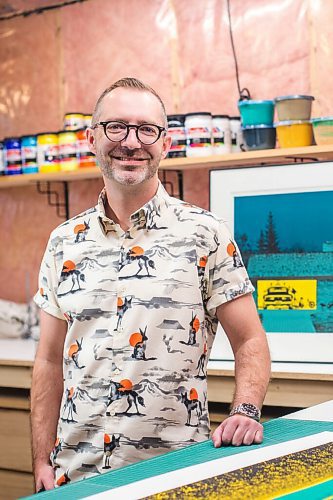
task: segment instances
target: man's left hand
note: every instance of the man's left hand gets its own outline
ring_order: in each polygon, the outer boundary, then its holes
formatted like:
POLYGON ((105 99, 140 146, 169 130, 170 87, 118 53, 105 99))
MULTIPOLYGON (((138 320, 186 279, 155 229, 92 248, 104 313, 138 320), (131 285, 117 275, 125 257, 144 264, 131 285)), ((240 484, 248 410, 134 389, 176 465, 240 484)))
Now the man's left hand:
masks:
POLYGON ((256 444, 260 444, 263 440, 263 427, 260 423, 249 417, 240 414, 236 414, 227 418, 217 427, 212 436, 212 440, 215 447, 219 447, 222 445, 226 446, 231 445, 235 446, 256 444))

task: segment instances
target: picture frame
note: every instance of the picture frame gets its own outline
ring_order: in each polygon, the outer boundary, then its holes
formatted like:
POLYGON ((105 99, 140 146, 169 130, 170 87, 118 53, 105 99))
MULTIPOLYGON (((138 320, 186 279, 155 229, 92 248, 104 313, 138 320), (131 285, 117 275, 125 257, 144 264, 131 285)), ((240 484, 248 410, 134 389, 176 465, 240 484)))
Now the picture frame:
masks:
MULTIPOLYGON (((333 162, 313 162, 305 164, 297 163, 281 165, 227 168, 210 171, 210 210, 226 222, 240 249, 251 280, 256 288, 254 296, 260 318, 266 331, 272 357, 272 361, 281 362, 333 364, 333 162)), ((232 349, 220 325, 209 360, 233 360, 232 349)))

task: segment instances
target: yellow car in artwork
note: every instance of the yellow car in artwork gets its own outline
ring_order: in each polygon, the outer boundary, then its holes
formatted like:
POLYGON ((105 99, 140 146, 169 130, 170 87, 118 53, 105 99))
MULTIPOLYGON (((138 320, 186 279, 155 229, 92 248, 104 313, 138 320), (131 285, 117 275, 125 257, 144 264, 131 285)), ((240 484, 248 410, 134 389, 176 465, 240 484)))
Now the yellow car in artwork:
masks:
POLYGON ((294 298, 292 294, 290 293, 289 288, 281 286, 273 286, 269 287, 263 297, 263 309, 293 309, 293 302, 294 298))

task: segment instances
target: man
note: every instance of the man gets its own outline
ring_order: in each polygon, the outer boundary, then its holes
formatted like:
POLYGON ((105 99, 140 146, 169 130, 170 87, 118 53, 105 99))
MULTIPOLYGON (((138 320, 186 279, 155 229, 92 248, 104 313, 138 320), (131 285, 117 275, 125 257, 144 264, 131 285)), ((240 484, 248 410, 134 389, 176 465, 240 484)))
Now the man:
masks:
POLYGON ((91 151, 97 156, 105 185, 96 206, 64 223, 52 232, 41 267, 40 290, 35 299, 41 310, 41 336, 34 369, 32 393, 32 424, 34 467, 37 490, 47 489, 119 467, 209 438, 206 367, 218 321, 222 324, 230 340, 236 359, 236 386, 231 415, 215 431, 212 438, 215 446, 260 443, 264 435, 258 418, 269 380, 270 364, 266 336, 261 326, 251 294, 253 290, 236 246, 223 222, 208 212, 170 197, 158 181, 158 165, 168 152, 171 139, 166 135, 167 121, 164 105, 155 91, 136 79, 125 78, 110 86, 98 100, 87 136, 91 151))

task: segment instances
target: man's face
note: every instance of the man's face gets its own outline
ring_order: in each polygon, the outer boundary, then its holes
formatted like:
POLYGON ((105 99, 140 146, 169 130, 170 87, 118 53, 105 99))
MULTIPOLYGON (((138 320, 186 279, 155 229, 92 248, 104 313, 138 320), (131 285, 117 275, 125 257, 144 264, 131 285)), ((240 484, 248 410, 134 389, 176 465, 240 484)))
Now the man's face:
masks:
MULTIPOLYGON (((103 126, 98 126, 94 130, 88 129, 87 136, 91 151, 96 155, 103 175, 108 179, 123 185, 138 185, 157 176, 157 172, 160 161, 165 157, 170 146, 170 139, 163 134, 155 144, 145 145, 138 140, 134 129, 130 129, 127 138, 119 142, 112 142, 104 134, 103 126)), ((149 92, 134 89, 122 88, 117 88, 104 97, 101 103, 100 114, 98 121, 121 121, 127 124, 139 125, 143 123, 149 123, 164 127, 164 123, 161 105, 157 98, 149 92)))

